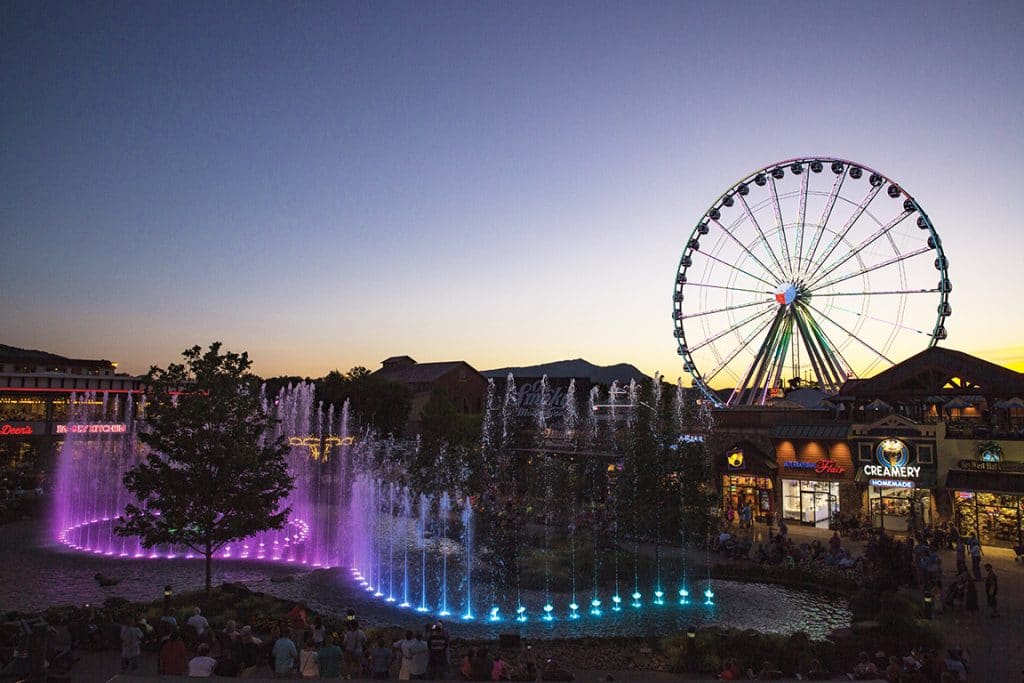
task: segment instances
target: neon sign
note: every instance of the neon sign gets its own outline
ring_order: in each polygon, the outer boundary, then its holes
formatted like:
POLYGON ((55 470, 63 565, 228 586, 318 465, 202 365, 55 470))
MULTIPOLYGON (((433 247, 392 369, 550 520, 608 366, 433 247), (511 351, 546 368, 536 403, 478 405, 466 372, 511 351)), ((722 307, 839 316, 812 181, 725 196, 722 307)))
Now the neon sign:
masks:
POLYGON ((876 459, 879 464, 870 464, 862 466, 864 474, 869 477, 876 477, 908 479, 915 479, 920 477, 921 466, 908 466, 910 454, 908 446, 899 439, 890 438, 882 440, 876 447, 875 452, 876 459))
POLYGON ((841 465, 834 461, 829 459, 823 459, 816 462, 794 461, 784 461, 783 466, 786 469, 812 470, 818 474, 831 474, 840 475, 845 473, 845 469, 841 465))
POLYGON ((92 423, 86 424, 60 424, 56 425, 56 434, 71 434, 88 433, 92 434, 99 433, 127 433, 127 425, 123 423, 108 424, 92 423))
POLYGON ((31 425, 16 426, 9 424, 3 424, 0 428, 0 435, 5 436, 24 436, 31 435, 34 433, 31 425))
POLYGON ((869 480, 869 484, 875 487, 886 488, 915 489, 915 482, 910 480, 890 479, 881 479, 873 478, 869 480))

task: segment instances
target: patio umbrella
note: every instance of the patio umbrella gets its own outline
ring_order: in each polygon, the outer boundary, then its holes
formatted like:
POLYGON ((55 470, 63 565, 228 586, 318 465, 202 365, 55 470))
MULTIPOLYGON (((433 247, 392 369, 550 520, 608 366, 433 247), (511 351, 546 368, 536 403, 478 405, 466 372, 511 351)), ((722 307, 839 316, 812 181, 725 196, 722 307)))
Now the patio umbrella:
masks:
POLYGON ((865 410, 875 411, 886 410, 891 410, 892 406, 885 402, 880 399, 876 399, 865 406, 865 410))
POLYGON ((967 408, 972 405, 960 397, 956 397, 944 404, 943 408, 947 410, 954 409, 963 409, 967 408))
POLYGON ((1024 399, 1017 397, 1013 397, 1005 401, 1005 408, 1024 408, 1024 399))

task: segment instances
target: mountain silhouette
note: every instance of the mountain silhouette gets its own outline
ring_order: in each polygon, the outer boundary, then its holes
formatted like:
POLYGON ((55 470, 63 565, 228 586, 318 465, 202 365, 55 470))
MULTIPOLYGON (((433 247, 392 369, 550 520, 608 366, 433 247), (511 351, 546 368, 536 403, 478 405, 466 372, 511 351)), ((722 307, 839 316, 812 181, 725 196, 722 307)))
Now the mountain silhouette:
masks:
POLYGON ((609 385, 616 379, 622 384, 628 384, 630 380, 634 379, 638 382, 649 378, 634 366, 627 363, 623 363, 607 366, 601 366, 595 365, 583 359, 574 359, 521 367, 509 367, 483 371, 481 374, 489 378, 501 378, 507 376, 510 372, 516 377, 539 377, 546 375, 550 378, 589 378, 592 383, 609 385))

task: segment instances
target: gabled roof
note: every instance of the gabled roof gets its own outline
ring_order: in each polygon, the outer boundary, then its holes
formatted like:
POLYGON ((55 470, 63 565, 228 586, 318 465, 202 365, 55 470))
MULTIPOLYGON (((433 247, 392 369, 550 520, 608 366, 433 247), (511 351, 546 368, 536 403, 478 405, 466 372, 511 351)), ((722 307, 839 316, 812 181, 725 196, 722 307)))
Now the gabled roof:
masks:
POLYGON ((906 397, 948 396, 963 395, 1007 396, 1024 394, 1024 374, 956 350, 936 346, 926 349, 870 378, 848 380, 839 391, 840 397, 850 397, 861 400, 870 400, 897 396, 906 397))
POLYGON ((393 367, 383 367, 372 374, 390 381, 408 384, 427 384, 435 382, 453 370, 464 367, 484 380, 474 368, 464 361, 449 361, 445 362, 417 363, 406 365, 400 365, 393 367))

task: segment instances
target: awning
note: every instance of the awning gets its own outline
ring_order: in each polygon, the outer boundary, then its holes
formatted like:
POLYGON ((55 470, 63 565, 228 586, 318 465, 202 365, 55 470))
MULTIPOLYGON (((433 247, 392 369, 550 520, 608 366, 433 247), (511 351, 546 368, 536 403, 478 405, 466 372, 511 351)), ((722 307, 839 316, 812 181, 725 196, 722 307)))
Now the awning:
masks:
POLYGON ((845 424, 838 425, 834 424, 802 425, 778 425, 772 431, 772 436, 776 438, 799 439, 813 439, 842 440, 846 439, 849 432, 849 425, 845 424))
POLYGON ((999 472, 971 471, 965 471, 951 470, 948 474, 946 480, 946 488, 950 490, 981 492, 1015 495, 1024 495, 1024 475, 999 472))

